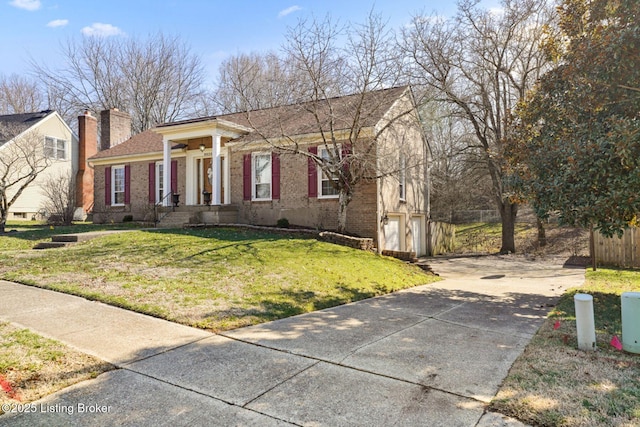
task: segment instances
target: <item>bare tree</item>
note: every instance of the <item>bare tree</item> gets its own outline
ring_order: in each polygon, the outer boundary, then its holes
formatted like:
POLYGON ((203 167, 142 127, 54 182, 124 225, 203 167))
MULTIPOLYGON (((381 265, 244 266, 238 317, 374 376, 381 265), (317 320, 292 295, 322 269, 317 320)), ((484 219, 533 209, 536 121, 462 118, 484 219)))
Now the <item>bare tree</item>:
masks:
POLYGON ((456 212, 474 209, 486 209, 494 203, 490 199, 491 189, 490 179, 482 153, 482 147, 475 143, 473 132, 467 122, 461 121, 454 117, 446 104, 433 103, 423 106, 422 120, 432 153, 432 161, 430 166, 431 204, 432 217, 436 219, 453 222, 456 212))
POLYGON ((278 152, 306 156, 320 169, 339 199, 337 217, 338 231, 345 231, 348 205, 352 200, 358 183, 398 174, 400 168, 420 176, 425 159, 416 153, 405 152, 405 162, 400 164, 398 148, 387 147, 380 143, 383 135, 392 135, 398 142, 410 136, 401 129, 419 128, 413 97, 408 88, 383 89, 395 86, 399 81, 398 55, 393 48, 393 34, 379 15, 371 13, 363 25, 343 26, 328 17, 323 20, 300 21, 297 26, 290 28, 280 61, 271 60, 279 69, 260 70, 255 61, 246 61, 249 67, 226 68, 227 80, 232 82, 233 96, 239 106, 247 106, 246 118, 255 134, 268 143, 278 152), (294 100, 295 104, 268 110, 252 110, 252 106, 261 106, 262 96, 271 95, 263 77, 276 75, 285 71, 286 87, 278 86, 287 93, 279 96, 279 100, 294 100), (317 134, 322 150, 312 151, 308 149, 309 142, 296 138, 301 134, 317 134), (403 95, 404 103, 394 104, 403 95))
POLYGON ((264 54, 255 53, 234 55, 226 60, 220 65, 217 86, 214 97, 214 101, 221 112, 230 113, 268 108, 295 103, 294 93, 291 89, 295 81, 293 72, 288 61, 284 61, 274 52, 268 52, 264 54))
POLYGON ((204 74, 200 59, 191 53, 190 48, 178 37, 169 37, 159 33, 144 40, 132 38, 123 39, 115 38, 83 37, 80 41, 70 39, 61 47, 61 54, 67 64, 61 70, 53 70, 43 65, 32 63, 36 75, 47 85, 51 106, 71 122, 73 115, 82 110, 98 111, 111 108, 118 108, 131 114, 133 133, 141 132, 158 124, 190 116, 198 112, 192 109, 202 95, 204 74))
POLYGON ((511 200, 509 191, 503 179, 504 149, 509 140, 512 127, 512 113, 517 103, 533 85, 547 65, 547 58, 540 48, 553 17, 551 6, 546 0, 504 0, 500 11, 491 11, 480 8, 477 0, 463 0, 458 5, 458 15, 451 20, 433 16, 415 16, 410 27, 403 31, 400 46, 405 53, 413 82, 437 91, 439 99, 449 104, 453 109, 453 116, 470 124, 473 129, 474 143, 481 147, 486 167, 491 177, 493 196, 502 218, 502 253, 515 251, 514 228, 518 205, 511 200))
POLYGON ((31 112, 36 112, 45 109, 45 95, 37 82, 26 77, 13 74, 9 76, 0 76, 0 114, 17 114, 31 112))
POLYGON ((31 130, 21 132, 20 128, 3 125, 0 129, 0 233, 4 233, 9 210, 23 192, 50 164, 48 157, 43 155, 43 137, 38 132, 31 130))
POLYGON ((59 174, 50 176, 45 182, 40 185, 41 191, 45 197, 45 201, 42 207, 48 214, 49 220, 51 222, 61 223, 65 225, 70 225, 73 221, 76 209, 76 195, 75 178, 73 174, 68 172, 60 172, 59 174))

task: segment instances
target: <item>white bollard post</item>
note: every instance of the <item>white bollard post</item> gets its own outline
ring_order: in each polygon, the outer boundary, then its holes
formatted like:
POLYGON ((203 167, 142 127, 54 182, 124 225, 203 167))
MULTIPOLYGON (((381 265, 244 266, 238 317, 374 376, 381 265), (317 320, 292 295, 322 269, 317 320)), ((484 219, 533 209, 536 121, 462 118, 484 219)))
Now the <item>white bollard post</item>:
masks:
POLYGON ((640 354, 640 292, 624 292, 621 296, 622 339, 623 350, 633 353, 640 354))
POLYGON ((579 350, 592 351, 596 350, 596 340, 594 316, 593 305, 593 296, 586 294, 576 294, 574 298, 578 346, 579 350))

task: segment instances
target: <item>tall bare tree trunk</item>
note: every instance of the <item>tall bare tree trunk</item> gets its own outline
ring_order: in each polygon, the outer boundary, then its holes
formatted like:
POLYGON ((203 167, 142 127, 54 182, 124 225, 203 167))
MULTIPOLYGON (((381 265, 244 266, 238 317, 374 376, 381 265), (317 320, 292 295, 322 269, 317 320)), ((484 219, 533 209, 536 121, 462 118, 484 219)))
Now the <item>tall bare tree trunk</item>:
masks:
POLYGON ((518 208, 518 204, 512 203, 508 201, 503 201, 500 207, 500 212, 502 223, 502 246, 500 250, 501 254, 515 253, 515 222, 518 208))

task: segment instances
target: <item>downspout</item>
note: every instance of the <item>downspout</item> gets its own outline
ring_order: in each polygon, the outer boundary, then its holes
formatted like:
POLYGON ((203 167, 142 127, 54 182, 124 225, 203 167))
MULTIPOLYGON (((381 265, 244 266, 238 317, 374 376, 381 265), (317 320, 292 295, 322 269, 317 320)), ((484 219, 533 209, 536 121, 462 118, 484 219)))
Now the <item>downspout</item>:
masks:
MULTIPOLYGON (((376 180, 376 219, 375 217, 376 225, 377 254, 382 254, 382 244, 381 233, 382 235, 381 226, 381 220, 382 216, 381 211, 382 196, 381 189, 381 178, 377 177, 376 180)), ((378 144, 376 140, 376 154, 375 159, 378 164, 379 159, 379 155, 378 144)), ((376 165, 376 170, 379 168, 377 163, 376 165)))

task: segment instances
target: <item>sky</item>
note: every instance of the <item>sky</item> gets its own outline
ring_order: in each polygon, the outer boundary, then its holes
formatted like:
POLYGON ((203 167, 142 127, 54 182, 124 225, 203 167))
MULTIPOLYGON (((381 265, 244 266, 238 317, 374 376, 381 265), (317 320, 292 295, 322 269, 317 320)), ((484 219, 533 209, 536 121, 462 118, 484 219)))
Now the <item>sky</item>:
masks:
POLYGON ((322 19, 328 14, 345 24, 363 22, 371 10, 383 14, 391 28, 397 29, 409 22, 415 14, 436 12, 445 15, 454 14, 455 0, 226 0, 82 0, 0 0, 0 75, 23 74, 29 72, 31 60, 54 68, 62 66, 59 56, 61 44, 70 39, 79 39, 83 37, 127 37, 144 38, 159 31, 167 35, 178 35, 201 58, 210 79, 214 79, 219 65, 226 58, 233 54, 277 50, 284 42, 287 28, 295 26, 299 19, 316 17, 322 19))

